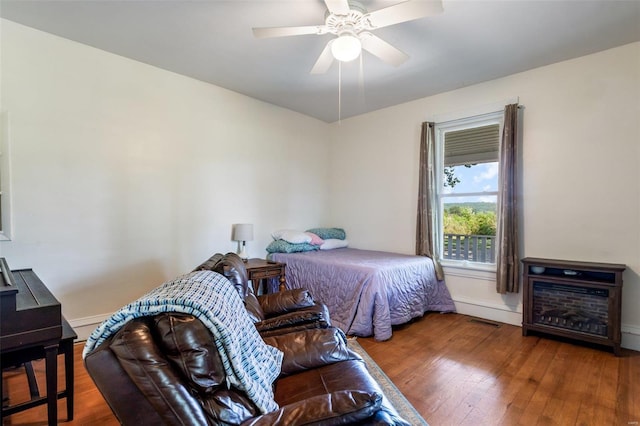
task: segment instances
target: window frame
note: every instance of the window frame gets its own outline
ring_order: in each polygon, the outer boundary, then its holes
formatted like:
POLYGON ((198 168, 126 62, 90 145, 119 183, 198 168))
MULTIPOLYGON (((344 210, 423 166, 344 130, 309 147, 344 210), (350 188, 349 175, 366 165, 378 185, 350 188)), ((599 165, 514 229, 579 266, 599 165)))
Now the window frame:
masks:
MULTIPOLYGON (((504 116, 504 111, 496 111, 473 116, 456 119, 435 124, 435 155, 437 160, 435 166, 435 205, 437 209, 434 218, 434 227, 436 231, 434 234, 435 254, 438 258, 442 266, 485 271, 496 271, 496 262, 492 263, 476 262, 465 260, 443 259, 444 249, 444 199, 455 197, 495 195, 497 204, 500 198, 499 184, 497 191, 447 194, 444 193, 444 162, 445 156, 444 141, 446 132, 462 130, 489 125, 499 124, 499 135, 502 135, 504 116)), ((498 151, 500 148, 501 141, 499 141, 498 151)), ((499 152, 497 161, 499 165, 499 152)), ((498 216, 496 220, 501 220, 498 216)))
POLYGON ((10 152, 10 140, 9 115, 6 110, 0 110, 0 213, 0 241, 10 241, 12 237, 11 204, 11 175, 10 152))

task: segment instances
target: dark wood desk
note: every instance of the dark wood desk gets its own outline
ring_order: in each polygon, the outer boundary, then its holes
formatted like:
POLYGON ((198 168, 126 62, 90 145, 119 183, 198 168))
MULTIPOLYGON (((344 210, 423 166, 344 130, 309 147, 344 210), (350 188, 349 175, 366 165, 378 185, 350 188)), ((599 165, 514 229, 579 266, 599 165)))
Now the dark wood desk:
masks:
MULTIPOLYGON (((74 411, 74 355, 73 344, 77 335, 64 317, 62 323, 63 334, 60 340, 42 345, 16 349, 8 352, 4 352, 0 355, 2 368, 24 365, 31 395, 31 400, 7 406, 3 405, 0 416, 0 424, 4 417, 44 404, 48 404, 48 425, 57 425, 57 399, 66 398, 68 420, 72 420, 74 411), (44 398, 40 395, 30 362, 46 358, 46 384, 47 394, 44 398), (57 390, 57 355, 64 355, 65 381, 65 389, 59 392, 57 390)), ((3 393, 2 380, 0 380, 0 395, 3 393)))
POLYGON ((279 291, 286 289, 285 269, 286 263, 271 262, 263 259, 253 258, 248 260, 245 264, 247 269, 248 279, 252 281, 253 288, 256 295, 263 293, 259 293, 259 289, 264 293, 268 292, 268 287, 266 284, 266 280, 273 278, 277 278, 279 282, 279 291))
MULTIPOLYGON (((30 383, 32 400, 12 407, 1 407, 0 417, 37 405, 46 403, 48 407, 48 424, 53 425, 57 424, 57 355, 67 347, 67 341, 73 341, 71 335, 76 336, 67 324, 68 329, 63 343, 63 328, 66 322, 62 316, 60 303, 31 269, 10 270, 5 258, 0 258, 0 350, 1 360, 0 371, 11 365, 26 365, 27 374, 31 376, 30 383), (32 360, 45 358, 47 398, 40 398, 30 364, 32 360)), ((0 379, 0 395, 3 395, 2 383, 0 379)))

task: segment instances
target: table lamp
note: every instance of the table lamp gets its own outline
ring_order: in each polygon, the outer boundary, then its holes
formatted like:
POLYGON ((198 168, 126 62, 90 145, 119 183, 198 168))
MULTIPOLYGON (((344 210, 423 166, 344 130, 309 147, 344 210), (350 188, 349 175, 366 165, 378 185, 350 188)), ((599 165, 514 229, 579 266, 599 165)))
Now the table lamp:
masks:
POLYGON ((250 241, 253 240, 253 224, 232 224, 232 240, 238 242, 238 246, 237 253, 240 258, 246 261, 248 259, 248 255, 246 251, 246 241, 250 241))

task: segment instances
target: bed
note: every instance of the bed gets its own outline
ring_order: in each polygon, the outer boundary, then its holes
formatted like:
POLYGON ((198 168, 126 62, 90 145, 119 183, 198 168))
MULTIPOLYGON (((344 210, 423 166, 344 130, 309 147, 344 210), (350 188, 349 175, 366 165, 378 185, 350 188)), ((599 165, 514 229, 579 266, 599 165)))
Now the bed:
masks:
POLYGON ((372 336, 377 340, 388 340, 392 335, 392 325, 403 324, 414 318, 421 316, 428 311, 455 312, 455 307, 445 283, 436 279, 432 260, 425 257, 349 248, 303 252, 297 253, 274 253, 270 255, 272 260, 286 264, 286 282, 288 288, 307 288, 316 300, 327 305, 333 325, 339 327, 349 335, 372 336))

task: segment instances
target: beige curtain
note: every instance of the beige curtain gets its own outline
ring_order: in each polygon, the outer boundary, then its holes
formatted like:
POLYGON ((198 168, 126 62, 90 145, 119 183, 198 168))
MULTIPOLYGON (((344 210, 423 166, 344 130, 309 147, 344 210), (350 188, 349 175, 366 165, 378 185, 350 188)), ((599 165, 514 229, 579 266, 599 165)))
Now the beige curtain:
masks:
POLYGON ((518 104, 510 104, 505 107, 503 131, 500 145, 499 162, 499 194, 498 205, 496 287, 497 292, 503 294, 508 292, 517 293, 519 289, 519 255, 518 251, 519 243, 517 213, 518 215, 517 196, 517 160, 518 156, 517 139, 518 104))
POLYGON ((441 266, 438 260, 434 255, 434 236, 433 232, 434 226, 433 215, 435 188, 435 134, 434 123, 424 122, 422 126, 420 146, 419 180, 419 188, 417 214, 416 239, 416 254, 429 257, 433 260, 437 278, 440 280, 444 280, 444 274, 441 266))

